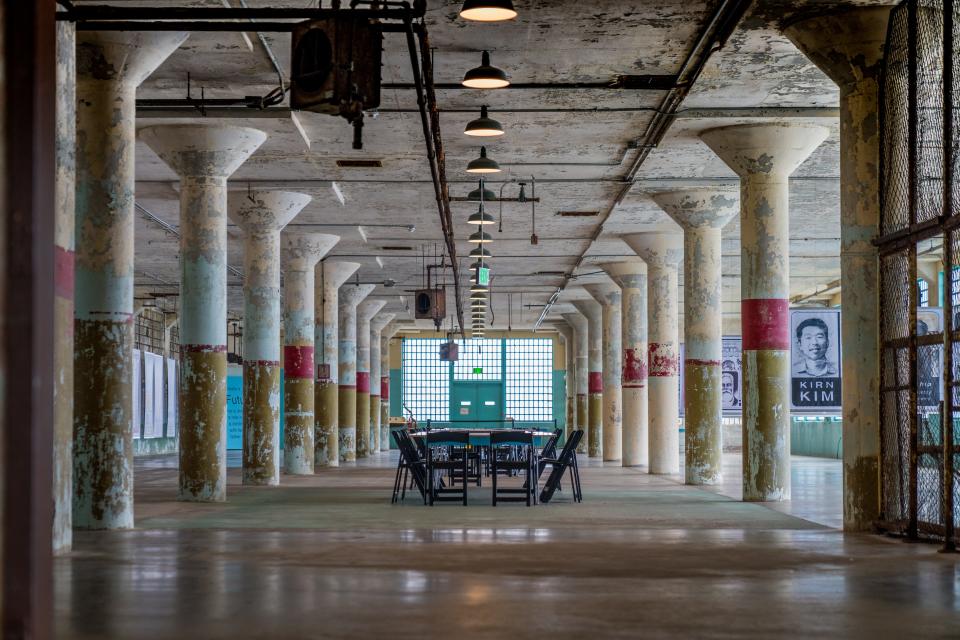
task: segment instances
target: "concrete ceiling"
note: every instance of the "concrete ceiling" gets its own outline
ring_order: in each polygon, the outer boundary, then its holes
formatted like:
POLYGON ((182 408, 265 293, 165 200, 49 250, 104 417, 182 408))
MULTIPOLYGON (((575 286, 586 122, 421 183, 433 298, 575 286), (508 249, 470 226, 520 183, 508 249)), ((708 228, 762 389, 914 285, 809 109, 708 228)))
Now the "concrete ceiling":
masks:
MULTIPOLYGON (((826 126, 831 132, 827 141, 798 169, 791 182, 791 295, 801 295, 839 278, 839 210, 837 88, 780 34, 781 23, 801 11, 820 10, 835 3, 756 2, 723 50, 714 53, 662 143, 647 157, 626 197, 611 212, 597 241, 590 242, 601 217, 558 217, 557 211, 609 211, 636 152, 634 148, 664 93, 657 91, 601 90, 438 90, 439 109, 477 109, 486 103, 508 133, 487 149, 506 171, 487 187, 516 198, 518 181, 536 178, 538 246, 530 246, 530 204, 504 203, 502 232, 492 231, 494 328, 507 325, 507 293, 513 293, 512 327, 532 326, 544 304, 582 253, 587 256, 550 317, 568 308, 566 301, 587 295, 576 284, 605 280, 594 263, 633 256, 619 234, 675 226, 650 198, 648 193, 682 185, 737 184, 736 176, 696 137, 699 131, 715 126, 777 118, 826 126)), ((233 176, 230 188, 278 188, 311 194, 314 198, 287 230, 333 232, 342 238, 329 257, 360 261, 359 282, 396 281, 395 287, 378 286, 372 295, 387 299, 385 310, 405 317, 411 289, 420 286, 423 256, 443 244, 414 91, 383 90, 380 111, 365 118, 363 151, 351 149, 352 130, 343 119, 309 112, 266 118, 138 117, 137 126, 185 124, 203 119, 212 124, 256 127, 269 133, 267 141, 233 176), (338 159, 381 159, 383 168, 338 168, 338 159), (376 225, 414 225, 415 232, 376 225), (365 239, 356 227, 366 222, 365 239), (412 247, 407 252, 383 247, 412 247)), ((480 63, 480 50, 490 49, 493 64, 506 70, 514 82, 604 82, 619 74, 676 74, 715 3, 686 0, 634 1, 515 0, 521 16, 507 24, 471 24, 457 18, 458 0, 429 0, 427 18, 438 83, 457 83, 465 70, 480 63)), ((140 87, 138 98, 183 98, 190 73, 193 94, 215 98, 265 94, 277 85, 277 74, 255 33, 195 33, 140 87)), ((137 297, 176 293, 178 239, 143 214, 137 217, 137 297)), ((179 221, 176 176, 144 143, 137 144, 137 200, 143 208, 175 228, 179 221)), ((464 197, 477 183, 463 170, 480 146, 461 132, 474 113, 446 112, 440 115, 451 197, 464 197)), ((735 220, 723 231, 725 332, 739 333, 739 225, 735 220)), ((384 40, 383 82, 411 82, 410 64, 403 35, 387 33, 384 40)), ((468 263, 467 219, 477 205, 453 202, 458 254, 468 263)), ((289 65, 289 34, 263 34, 287 78, 289 65)), ((231 274, 229 306, 235 316, 242 314, 242 278, 231 274)), ((230 227, 229 264, 242 270, 242 235, 230 227)), ((248 6, 316 6, 305 0, 248 0, 248 6)), ((238 6, 237 0, 193 1, 130 4, 238 6)), ((498 217, 501 209, 495 202, 486 209, 498 217)))

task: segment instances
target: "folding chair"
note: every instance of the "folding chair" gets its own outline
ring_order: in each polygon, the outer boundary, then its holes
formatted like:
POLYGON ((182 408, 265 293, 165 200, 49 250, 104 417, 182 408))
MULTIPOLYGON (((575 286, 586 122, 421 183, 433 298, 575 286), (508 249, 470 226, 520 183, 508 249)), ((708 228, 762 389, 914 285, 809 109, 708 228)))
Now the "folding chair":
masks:
POLYGON ((525 501, 528 507, 537 502, 537 479, 536 475, 537 459, 532 432, 512 431, 495 431, 490 433, 490 452, 492 483, 492 503, 495 507, 499 501, 525 501), (499 488, 498 483, 498 474, 500 470, 515 471, 523 471, 526 480, 521 488, 499 488), (497 450, 503 447, 516 447, 520 449, 520 459, 515 460, 509 459, 501 460, 497 450), (520 493, 523 497, 516 495, 520 493))
POLYGON ((426 471, 428 482, 429 502, 431 506, 437 501, 462 501, 463 506, 467 506, 468 457, 466 451, 469 444, 469 432, 437 431, 427 432, 425 444, 426 452, 426 471), (442 472, 449 472, 450 486, 445 486, 442 480, 442 472), (460 489, 456 486, 458 478, 460 482, 460 489))
POLYGON ((425 504, 427 503, 427 481, 425 463, 415 442, 405 430, 398 430, 391 433, 400 451, 400 458, 395 479, 392 503, 398 502, 398 491, 400 502, 404 499, 407 486, 407 479, 409 475, 411 486, 416 486, 425 504))
POLYGON ((583 430, 577 430, 572 433, 557 458, 545 458, 540 460, 541 467, 539 471, 542 472, 543 467, 548 465, 552 467, 551 473, 546 482, 540 495, 540 503, 548 503, 559 486, 564 472, 570 470, 573 497, 576 502, 582 502, 582 494, 576 455, 576 448, 584 434, 583 430))

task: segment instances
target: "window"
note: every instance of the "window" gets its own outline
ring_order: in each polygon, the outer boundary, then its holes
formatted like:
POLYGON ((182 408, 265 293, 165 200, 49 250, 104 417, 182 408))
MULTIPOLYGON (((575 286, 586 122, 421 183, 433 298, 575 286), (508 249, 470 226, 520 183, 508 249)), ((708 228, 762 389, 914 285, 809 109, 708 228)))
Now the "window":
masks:
POLYGON ((917 282, 918 294, 918 306, 923 307, 929 306, 929 285, 923 278, 918 278, 917 282))
POLYGON ((410 410, 418 421, 433 420, 449 420, 449 399, 450 363, 439 360, 439 345, 446 340, 435 338, 424 338, 408 339, 404 338, 401 343, 402 363, 402 396, 405 407, 410 410))
POLYGON ((553 419, 552 392, 553 357, 553 339, 533 338, 505 339, 506 355, 506 415, 520 421, 548 421, 553 419))

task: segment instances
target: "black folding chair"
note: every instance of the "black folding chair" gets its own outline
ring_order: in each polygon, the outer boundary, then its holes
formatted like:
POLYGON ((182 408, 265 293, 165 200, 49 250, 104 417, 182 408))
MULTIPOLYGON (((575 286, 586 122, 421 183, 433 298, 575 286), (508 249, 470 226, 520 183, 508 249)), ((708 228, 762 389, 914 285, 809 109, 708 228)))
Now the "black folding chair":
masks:
POLYGON ((490 452, 492 483, 492 503, 495 507, 499 501, 525 501, 527 505, 536 504, 537 496, 537 479, 536 475, 537 459, 532 433, 521 431, 493 431, 490 435, 490 452), (502 488, 498 486, 498 474, 500 470, 524 472, 525 482, 521 488, 502 488), (518 448, 520 452, 519 459, 501 459, 497 451, 504 447, 513 447, 518 448))
POLYGON ((396 473, 393 493, 391 502, 395 504, 398 500, 402 501, 405 497, 408 477, 412 486, 416 486, 425 504, 427 503, 427 494, 426 490, 427 484, 426 463, 413 439, 404 429, 391 432, 400 452, 400 456, 396 473))
POLYGON ((542 460, 549 459, 555 459, 557 456, 557 446, 559 439, 563 432, 560 428, 554 430, 553 434, 541 450, 539 454, 539 461, 537 465, 536 473, 538 481, 541 477, 546 465, 542 460))
POLYGON ((469 433, 465 432, 442 431, 427 432, 425 444, 426 452, 426 467, 429 490, 429 502, 431 506, 437 501, 462 501, 463 505, 467 506, 468 457, 469 433), (444 485, 442 475, 446 471, 450 480, 450 486, 444 485), (457 480, 461 482, 458 490, 457 480))
POLYGON ((571 483, 573 490, 573 497, 575 502, 582 502, 582 494, 576 455, 576 449, 584 434, 583 430, 575 430, 571 434, 557 458, 544 458, 540 460, 540 473, 546 465, 553 467, 540 495, 540 503, 548 503, 559 486, 564 473, 569 469, 571 477, 571 483))

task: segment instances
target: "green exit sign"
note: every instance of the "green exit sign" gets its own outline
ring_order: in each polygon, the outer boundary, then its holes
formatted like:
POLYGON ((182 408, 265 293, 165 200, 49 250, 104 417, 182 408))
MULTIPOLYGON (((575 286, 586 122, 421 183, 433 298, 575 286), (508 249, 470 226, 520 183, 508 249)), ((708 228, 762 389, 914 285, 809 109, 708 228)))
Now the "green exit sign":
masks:
POLYGON ((490 269, 485 267, 479 267, 477 270, 477 284, 483 286, 489 286, 490 269))
POLYGON ((482 374, 483 372, 483 368, 481 367, 474 367, 473 370, 473 374, 482 374))

